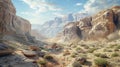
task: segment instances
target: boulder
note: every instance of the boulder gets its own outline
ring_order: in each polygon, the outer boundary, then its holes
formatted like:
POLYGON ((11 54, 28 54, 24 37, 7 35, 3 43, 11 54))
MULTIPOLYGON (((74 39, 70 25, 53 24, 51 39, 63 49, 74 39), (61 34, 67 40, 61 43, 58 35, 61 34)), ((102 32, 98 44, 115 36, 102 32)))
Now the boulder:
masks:
POLYGON ((22 53, 27 57, 33 57, 37 56, 37 53, 34 51, 27 50, 23 50, 22 53))

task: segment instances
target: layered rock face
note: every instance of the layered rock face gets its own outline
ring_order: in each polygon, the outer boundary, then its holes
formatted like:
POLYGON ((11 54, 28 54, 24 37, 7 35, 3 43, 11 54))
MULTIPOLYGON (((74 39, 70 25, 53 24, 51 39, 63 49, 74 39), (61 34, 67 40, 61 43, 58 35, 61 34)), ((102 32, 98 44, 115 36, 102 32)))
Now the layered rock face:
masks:
MULTIPOLYGON (((62 36, 70 34, 69 35, 71 36, 65 36, 65 38, 73 39, 75 39, 71 37, 75 37, 73 36, 77 37, 75 36, 79 34, 73 32, 79 32, 80 35, 76 38, 78 38, 87 40, 90 39, 96 40, 98 39, 105 38, 109 35, 117 30, 119 30, 120 28, 120 6, 116 6, 109 9, 105 10, 104 10, 98 13, 97 14, 90 17, 87 17, 83 19, 78 22, 74 22, 73 24, 74 24, 71 28, 67 28, 67 30, 66 29, 65 27, 64 30, 64 31, 72 31, 69 33, 64 33, 63 31, 64 35, 62 36), (77 28, 80 30, 75 30, 77 28), (70 29, 73 28, 74 28, 74 30, 70 29)), ((68 27, 72 25, 67 24, 68 27)))
POLYGON ((82 36, 81 37, 81 32, 78 26, 75 26, 77 25, 73 23, 75 22, 72 22, 64 26, 63 37, 64 35, 64 40, 66 41, 70 40, 69 41, 72 39, 76 39, 77 40, 81 38, 82 36))
POLYGON ((15 8, 12 3, 11 0, 0 0, 0 31, 1 37, 5 38, 3 37, 6 36, 15 36, 22 37, 26 40, 27 40, 27 36, 25 35, 31 35, 29 34, 31 29, 31 24, 29 23, 30 22, 18 16, 16 16, 16 12, 15 8))
POLYGON ((119 18, 119 13, 120 15, 119 11, 120 13, 120 6, 116 6, 114 7, 113 7, 110 9, 105 10, 100 12, 92 17, 92 22, 91 20, 92 27, 90 31, 88 32, 91 39, 92 38, 94 39, 99 38, 105 38, 105 37, 119 29, 119 24, 120 22, 118 18, 119 18))

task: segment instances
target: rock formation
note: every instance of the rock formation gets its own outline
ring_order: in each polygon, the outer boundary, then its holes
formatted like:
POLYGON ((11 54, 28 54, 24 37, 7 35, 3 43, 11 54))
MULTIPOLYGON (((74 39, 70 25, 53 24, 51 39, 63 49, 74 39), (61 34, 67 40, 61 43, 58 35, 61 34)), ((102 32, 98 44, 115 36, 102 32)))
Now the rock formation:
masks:
POLYGON ((73 22, 69 23, 68 24, 64 26, 63 37, 64 35, 64 40, 67 41, 73 39, 77 40, 81 38, 82 36, 81 37, 81 32, 78 26, 75 26, 77 25, 73 22))
POLYGON ((0 0, 0 34, 2 35, 0 35, 2 39, 6 39, 5 40, 10 38, 8 37, 20 37, 26 41, 28 40, 27 36, 26 35, 30 36, 31 24, 29 23, 30 22, 18 16, 16 16, 16 12, 15 8, 12 3, 11 0, 0 0))
POLYGON ((11 52, 15 51, 11 48, 13 48, 8 42, 7 44, 4 42, 14 41, 19 42, 24 44, 24 43, 26 44, 33 43, 35 42, 33 38, 30 33, 31 31, 31 24, 29 23, 30 22, 16 15, 16 10, 11 1, 12 0, 0 0, 0 56, 11 54, 13 53, 11 52))
POLYGON ((40 31, 41 34, 44 34, 46 37, 53 37, 53 36, 56 36, 57 34, 62 31, 65 24, 75 21, 79 21, 81 19, 86 17, 89 16, 87 13, 76 13, 75 15, 73 13, 71 13, 62 17, 56 17, 53 20, 50 20, 41 25, 39 25, 37 24, 37 25, 32 25, 33 29, 37 29, 38 31, 40 31), (39 30, 38 29, 39 29, 39 30))
POLYGON ((103 38, 105 38, 106 39, 109 34, 110 36, 110 34, 115 32, 116 31, 120 29, 120 6, 116 6, 109 9, 105 10, 104 10, 90 17, 85 17, 87 18, 82 19, 78 22, 76 22, 69 24, 69 23, 66 25, 65 26, 63 33, 61 36, 61 39, 63 39, 62 35, 63 36, 65 37, 63 38, 68 38, 70 39, 66 41, 68 41, 73 40, 77 38, 86 40, 90 39, 93 40, 97 40, 103 38), (79 32, 79 36, 75 36, 78 35, 79 32))
POLYGON ((13 50, 9 48, 9 46, 3 43, 0 43, 0 56, 3 56, 8 55, 13 53, 13 50))

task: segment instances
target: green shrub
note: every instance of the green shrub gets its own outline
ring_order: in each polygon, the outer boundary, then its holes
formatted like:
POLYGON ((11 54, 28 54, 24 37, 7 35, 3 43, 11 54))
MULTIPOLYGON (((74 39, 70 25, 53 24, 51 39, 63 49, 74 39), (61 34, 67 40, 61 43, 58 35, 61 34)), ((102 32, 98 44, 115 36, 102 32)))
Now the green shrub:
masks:
POLYGON ((119 49, 114 49, 114 51, 119 51, 119 49))
POLYGON ((106 54, 101 54, 100 57, 103 58, 108 58, 106 54))
POLYGON ((120 49, 120 45, 119 45, 115 47, 117 48, 115 49, 120 49))
POLYGON ((76 61, 72 64, 72 67, 82 67, 80 63, 76 61))
POLYGON ((76 53, 72 53, 71 57, 74 58, 75 58, 77 54, 76 53))
POLYGON ((81 50, 80 46, 79 48, 78 46, 76 49, 77 52, 77 50, 81 50))
POLYGON ((116 45, 117 44, 112 44, 108 47, 110 48, 114 48, 116 45))
POLYGON ((100 57, 101 53, 97 53, 95 54, 93 55, 99 57, 100 57))
POLYGON ((47 62, 44 60, 38 60, 37 63, 42 65, 46 65, 47 62))
POLYGON ((103 58, 108 58, 106 54, 97 53, 93 55, 95 55, 95 56, 103 58))
POLYGON ((112 52, 112 50, 105 49, 102 51, 107 52, 112 52))
POLYGON ((118 53, 114 53, 110 56, 113 57, 118 57, 120 55, 118 53))
POLYGON ((89 49, 89 46, 84 46, 85 49, 89 49))
POLYGON ((93 53, 96 49, 97 48, 90 48, 88 51, 89 53, 93 53))
POLYGON ((94 60, 95 65, 102 67, 105 67, 109 65, 108 61, 104 60, 106 59, 100 58, 98 58, 94 60))
POLYGON ((52 59, 54 58, 50 55, 45 55, 44 58, 48 60, 52 59))

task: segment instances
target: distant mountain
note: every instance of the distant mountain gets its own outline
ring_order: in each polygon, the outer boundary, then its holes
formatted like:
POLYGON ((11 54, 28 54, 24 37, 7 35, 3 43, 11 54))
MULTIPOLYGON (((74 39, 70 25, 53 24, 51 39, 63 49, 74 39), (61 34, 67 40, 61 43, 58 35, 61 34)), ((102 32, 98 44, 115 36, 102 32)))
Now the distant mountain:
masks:
POLYGON ((33 30, 34 29, 38 29, 39 31, 40 32, 45 35, 45 36, 50 37, 56 36, 56 34, 63 30, 63 26, 68 23, 75 21, 79 21, 79 20, 88 16, 90 16, 88 14, 84 13, 77 13, 75 14, 71 13, 63 17, 56 17, 52 20, 46 22, 42 25, 32 25, 33 30))

